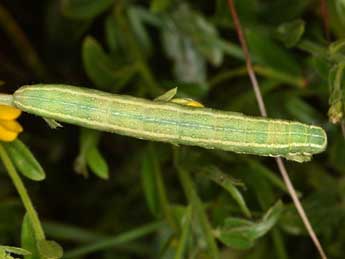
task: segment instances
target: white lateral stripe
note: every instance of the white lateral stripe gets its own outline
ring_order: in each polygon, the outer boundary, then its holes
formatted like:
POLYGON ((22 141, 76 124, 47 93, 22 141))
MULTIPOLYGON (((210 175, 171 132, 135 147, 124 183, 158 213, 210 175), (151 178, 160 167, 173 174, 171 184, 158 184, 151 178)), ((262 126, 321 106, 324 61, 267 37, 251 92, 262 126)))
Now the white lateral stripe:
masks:
MULTIPOLYGON (((219 144, 231 146, 242 147, 254 147, 273 148, 271 149, 278 148, 297 147, 316 148, 320 149, 325 146, 311 143, 300 143, 278 144, 271 144, 249 143, 237 142, 231 141, 227 141, 216 139, 187 137, 187 136, 170 135, 162 133, 143 131, 136 129, 125 127, 115 125, 104 122, 93 121, 85 119, 79 118, 69 115, 64 114, 63 117, 89 125, 96 125, 116 131, 130 132, 136 134, 149 137, 161 138, 161 139, 165 138, 178 141, 180 139, 197 143, 212 144, 219 144)), ((50 112, 46 110, 30 106, 19 104, 19 108, 21 107, 46 114, 47 117, 60 118, 61 114, 54 112, 50 112)))
MULTIPOLYGON (((225 127, 218 127, 210 125, 202 124, 195 124, 186 122, 178 123, 177 121, 165 119, 156 119, 151 117, 147 117, 143 114, 141 118, 134 118, 137 116, 130 116, 126 112, 124 116, 121 112, 111 112, 112 115, 118 116, 122 116, 130 118, 134 120, 142 120, 147 122, 162 123, 170 124, 176 126, 180 125, 188 127, 193 127, 197 126, 197 128, 204 129, 225 131, 241 133, 262 134, 290 135, 306 136, 310 136, 315 138, 319 138, 323 139, 325 136, 318 135, 311 133, 306 133, 307 127, 304 127, 304 133, 289 131, 275 131, 269 130, 261 131, 253 129, 237 129, 225 127)), ((105 110, 100 109, 96 107, 93 107, 76 103, 67 102, 63 101, 58 101, 59 104, 75 106, 79 108, 84 108, 97 111, 98 112, 105 112, 105 110)), ((25 96, 25 98, 30 99, 40 99, 40 97, 25 96)))

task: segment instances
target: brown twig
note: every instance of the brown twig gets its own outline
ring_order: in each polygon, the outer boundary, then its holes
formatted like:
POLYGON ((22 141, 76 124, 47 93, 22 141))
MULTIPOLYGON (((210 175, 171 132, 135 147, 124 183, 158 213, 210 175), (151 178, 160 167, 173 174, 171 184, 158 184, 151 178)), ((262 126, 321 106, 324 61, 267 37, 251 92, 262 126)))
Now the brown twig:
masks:
POLYGON ((323 22, 324 29, 325 35, 327 40, 330 40, 329 20, 328 8, 327 4, 327 0, 320 0, 320 11, 323 22))
POLYGON ((253 86, 257 101, 259 106, 260 112, 262 116, 267 117, 267 113, 263 99, 260 90, 258 82, 256 78, 254 70, 249 53, 249 51, 246 42, 245 37, 241 28, 241 26, 234 4, 232 0, 228 0, 228 4, 230 8, 231 13, 241 46, 244 53, 246 64, 249 76, 253 86))
POLYGON ((4 30, 10 40, 14 45, 17 49, 23 62, 28 66, 37 77, 38 79, 43 80, 47 80, 49 77, 48 73, 46 70, 44 65, 39 58, 38 55, 31 44, 29 40, 24 32, 19 26, 8 10, 4 6, 0 4, 0 29, 4 30))
MULTIPOLYGON (((264 102, 262 97, 257 79, 254 71, 245 37, 242 30, 241 26, 234 4, 233 0, 228 0, 228 4, 233 20, 238 36, 240 43, 244 53, 248 72, 257 100, 261 115, 267 118, 267 113, 264 102)), ((284 181, 297 210, 306 228, 320 255, 324 259, 328 259, 312 227, 300 201, 299 200, 297 194, 289 177, 286 169, 282 159, 280 158, 276 158, 276 161, 281 174, 284 181)))

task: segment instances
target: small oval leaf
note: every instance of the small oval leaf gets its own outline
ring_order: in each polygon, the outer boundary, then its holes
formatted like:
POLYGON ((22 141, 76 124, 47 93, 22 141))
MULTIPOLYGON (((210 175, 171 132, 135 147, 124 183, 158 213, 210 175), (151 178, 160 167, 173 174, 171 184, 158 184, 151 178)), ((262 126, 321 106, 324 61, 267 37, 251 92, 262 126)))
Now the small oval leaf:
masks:
POLYGON ((24 259, 40 259, 37 249, 35 235, 33 230, 32 225, 28 216, 27 213, 26 213, 23 219, 22 225, 21 228, 21 246, 25 249, 31 252, 31 254, 30 255, 26 255, 25 254, 24 259))
POLYGON ((345 112, 345 62, 341 62, 334 65, 331 69, 329 73, 329 78, 328 82, 330 90, 330 94, 329 101, 330 107, 328 112, 328 116, 331 123, 336 124, 341 122, 344 120, 345 112))
POLYGON ((118 90, 126 84, 132 77, 136 71, 136 67, 131 65, 125 65, 117 66, 112 60, 105 52, 100 44, 93 38, 89 36, 90 37, 86 37, 83 43, 82 52, 83 64, 87 75, 94 84, 99 88, 107 89, 118 90))
POLYGON ((92 172, 102 179, 108 179, 109 177, 109 171, 108 166, 105 160, 97 148, 98 147, 93 147, 87 151, 86 156, 87 163, 90 168, 92 172))
POLYGON ((12 142, 7 143, 3 143, 11 158, 13 162, 17 168, 20 172, 22 174, 28 178, 35 181, 40 181, 45 179, 45 173, 43 169, 39 163, 31 152, 24 143, 17 139, 12 142))
POLYGON ((40 255, 45 259, 58 259, 62 257, 63 255, 63 249, 57 242, 48 240, 41 240, 39 241, 38 241, 37 245, 40 255))
POLYGON ((156 172, 154 171, 160 170, 158 161, 156 160, 154 149, 151 147, 149 147, 142 157, 141 168, 141 180, 146 200, 147 205, 152 214, 158 218, 161 214, 161 209, 159 201, 158 189, 156 183, 157 182, 156 177, 156 172))
POLYGON ((111 60, 104 51, 100 44, 92 37, 86 37, 83 43, 82 50, 82 54, 84 67, 86 72, 88 76, 94 84, 101 88, 108 88, 116 83, 117 78, 113 75, 115 68, 111 60))
POLYGON ((288 48, 294 47, 300 40, 305 30, 305 23, 303 20, 299 19, 293 21, 281 24, 278 28, 276 34, 277 36, 285 45, 288 48))
POLYGON ((257 30, 246 30, 246 34, 248 41, 249 48, 252 55, 254 56, 258 63, 269 66, 271 68, 279 71, 284 73, 288 75, 301 75, 301 67, 292 54, 286 49, 280 46, 265 32, 257 30))
POLYGON ((177 93, 177 87, 174 88, 167 91, 153 100, 157 101, 165 101, 167 102, 171 100, 177 93))
POLYGON ((81 19, 90 19, 100 14, 110 7, 114 2, 114 0, 96 0, 98 1, 90 0, 63 0, 62 3, 62 11, 64 15, 70 18, 81 19))
POLYGON ((254 222, 238 218, 230 217, 225 220, 223 227, 216 232, 217 238, 219 238, 225 245, 240 249, 248 249, 254 244, 255 240, 261 237, 267 233, 275 224, 279 218, 283 209, 283 205, 279 200, 275 205, 270 208, 260 221, 254 222))
POLYGON ((212 166, 206 168, 205 173, 203 173, 203 175, 216 183, 221 186, 227 191, 229 192, 229 193, 239 206, 241 208, 242 212, 246 217, 251 218, 251 214, 249 208, 248 208, 244 198, 239 190, 235 185, 236 184, 234 180, 229 177, 228 175, 223 173, 219 168, 212 166))

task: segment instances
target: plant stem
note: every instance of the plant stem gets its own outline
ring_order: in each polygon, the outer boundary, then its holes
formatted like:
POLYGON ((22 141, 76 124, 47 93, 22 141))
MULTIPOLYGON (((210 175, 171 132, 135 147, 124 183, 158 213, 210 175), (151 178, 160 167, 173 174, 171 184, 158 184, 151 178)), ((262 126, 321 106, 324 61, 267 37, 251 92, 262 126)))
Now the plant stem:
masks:
POLYGON ((23 61, 35 74, 39 79, 43 80, 49 77, 47 72, 44 66, 30 42, 23 31, 19 26, 11 15, 5 8, 4 6, 0 5, 0 25, 8 36, 10 40, 15 46, 20 54, 20 56, 23 61))
MULTIPOLYGON (((265 105, 262 97, 257 79, 254 71, 249 52, 247 44, 240 22, 233 0, 228 0, 228 4, 233 20, 238 36, 240 42, 246 59, 246 63, 248 72, 256 97, 259 107, 262 116, 267 117, 267 113, 265 105)), ((297 194, 288 174, 283 161, 279 156, 275 159, 278 166, 280 172, 289 192, 291 197, 298 212, 310 236, 322 259, 326 259, 327 257, 307 216, 301 203, 298 198, 297 194)))
POLYGON ((107 249, 127 243, 156 231, 162 227, 163 223, 161 222, 154 222, 124 233, 118 235, 112 238, 108 238, 94 243, 85 245, 78 248, 70 251, 65 254, 63 258, 76 258, 86 254, 92 253, 98 251, 107 249))
POLYGON ((160 164, 158 160, 155 155, 156 153, 154 146, 155 145, 150 145, 149 148, 149 153, 151 157, 153 165, 153 171, 155 179, 155 182, 159 198, 160 205, 164 215, 167 221, 174 230, 178 233, 179 231, 179 227, 177 223, 170 205, 167 194, 166 189, 162 175, 160 164))
POLYGON ((243 31, 242 31, 240 22, 235 8, 234 3, 232 0, 228 0, 228 3, 233 20, 238 36, 244 55, 248 72, 256 97, 260 111, 261 115, 265 117, 267 117, 267 113, 265 105, 262 97, 257 79, 254 70, 248 48, 243 31))
POLYGON ((178 245, 174 259, 181 259, 185 258, 184 256, 188 241, 191 230, 192 211, 192 207, 190 206, 189 206, 186 211, 185 218, 182 228, 183 229, 181 235, 180 240, 178 245))
POLYGON ((12 162, 5 149, 1 143, 0 146, 0 157, 11 179, 20 196, 20 197, 27 212, 33 228, 35 234, 36 240, 40 241, 45 239, 45 234, 43 230, 42 226, 37 213, 33 206, 33 205, 26 189, 12 162))
POLYGON ((212 228, 208 220, 206 213, 204 209, 203 204, 198 195, 196 189, 188 171, 178 165, 178 151, 174 146, 174 157, 175 155, 174 161, 175 167, 178 172, 179 178, 188 201, 192 206, 193 211, 199 220, 202 230, 206 240, 211 258, 215 259, 219 259, 220 257, 217 245, 213 235, 212 228))

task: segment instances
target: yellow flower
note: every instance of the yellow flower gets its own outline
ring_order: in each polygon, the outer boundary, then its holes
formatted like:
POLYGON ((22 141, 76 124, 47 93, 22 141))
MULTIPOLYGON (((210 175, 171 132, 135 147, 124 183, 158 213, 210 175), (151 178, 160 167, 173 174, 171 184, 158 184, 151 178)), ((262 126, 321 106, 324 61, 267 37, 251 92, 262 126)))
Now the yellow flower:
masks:
POLYGON ((4 105, 0 105, 0 141, 10 142, 16 139, 19 133, 23 131, 23 129, 21 126, 15 119, 18 118, 21 113, 21 111, 13 107, 4 105))

